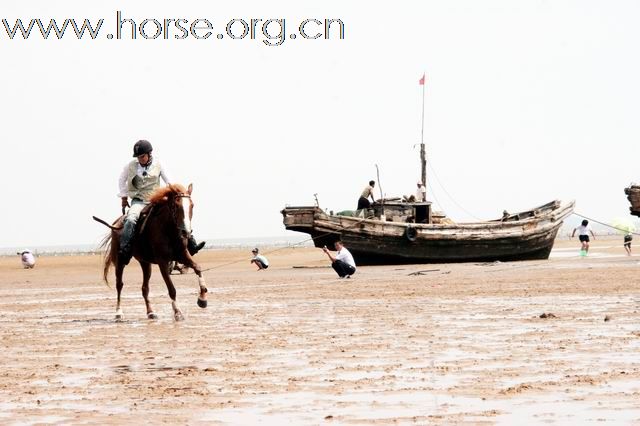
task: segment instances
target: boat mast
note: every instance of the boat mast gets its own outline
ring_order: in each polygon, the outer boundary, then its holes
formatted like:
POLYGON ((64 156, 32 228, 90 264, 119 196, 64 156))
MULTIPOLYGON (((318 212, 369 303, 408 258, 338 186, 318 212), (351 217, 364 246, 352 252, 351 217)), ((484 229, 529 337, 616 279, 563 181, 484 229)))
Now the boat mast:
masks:
POLYGON ((423 96, 422 109, 422 119, 421 142, 420 149, 421 171, 421 181, 424 187, 424 191, 426 196, 426 154, 424 140, 424 118, 425 96, 425 72, 422 77, 419 81, 419 83, 422 87, 423 96))

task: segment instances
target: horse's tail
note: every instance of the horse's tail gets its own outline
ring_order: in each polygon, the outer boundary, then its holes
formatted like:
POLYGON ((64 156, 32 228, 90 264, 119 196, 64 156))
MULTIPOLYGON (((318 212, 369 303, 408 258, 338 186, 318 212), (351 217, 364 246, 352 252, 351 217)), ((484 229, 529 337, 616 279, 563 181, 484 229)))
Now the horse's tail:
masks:
MULTIPOLYGON (((122 225, 118 226, 111 225, 106 222, 103 220, 95 216, 92 216, 93 219, 98 222, 108 227, 112 230, 117 230, 122 229, 123 226, 122 225)), ((114 224, 118 222, 119 219, 114 222, 115 223, 114 224)))
POLYGON ((105 283, 109 286, 108 275, 111 266, 116 264, 118 253, 118 249, 117 245, 113 244, 112 234, 111 232, 105 236, 101 243, 99 247, 105 250, 104 258, 103 277, 105 283))
POLYGON ((123 228, 122 221, 123 215, 115 221, 111 225, 103 220, 94 216, 92 216, 94 220, 110 228, 111 232, 104 237, 100 244, 99 248, 105 250, 104 255, 104 259, 103 278, 105 283, 109 286, 108 277, 108 273, 111 266, 116 264, 118 257, 118 242, 117 238, 114 245, 113 237, 116 232, 117 231, 123 228))

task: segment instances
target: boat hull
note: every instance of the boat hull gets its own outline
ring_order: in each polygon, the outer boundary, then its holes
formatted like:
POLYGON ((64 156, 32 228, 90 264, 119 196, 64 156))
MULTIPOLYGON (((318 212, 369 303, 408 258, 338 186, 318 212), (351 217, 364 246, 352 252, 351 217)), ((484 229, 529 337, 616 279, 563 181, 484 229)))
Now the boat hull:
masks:
POLYGON ((625 189, 625 193, 627 196, 627 198, 631 205, 629 209, 630 209, 630 214, 640 217, 640 185, 631 185, 625 189))
POLYGON ((483 241, 429 240, 410 242, 403 238, 368 239, 358 235, 343 234, 341 238, 345 245, 352 253, 357 263, 361 265, 439 263, 509 261, 548 259, 557 233, 557 228, 554 232, 550 232, 543 235, 525 239, 519 238, 503 238, 489 242, 483 241))
POLYGON ((512 220, 508 222, 493 221, 463 224, 410 224, 341 216, 328 215, 318 208, 308 207, 290 207, 282 210, 286 229, 307 233, 312 237, 316 248, 325 246, 332 248, 335 241, 340 239, 353 255, 358 265, 409 264, 493 261, 538 260, 548 258, 564 218, 573 212, 573 203, 563 206, 556 201, 521 214, 523 219, 512 220))

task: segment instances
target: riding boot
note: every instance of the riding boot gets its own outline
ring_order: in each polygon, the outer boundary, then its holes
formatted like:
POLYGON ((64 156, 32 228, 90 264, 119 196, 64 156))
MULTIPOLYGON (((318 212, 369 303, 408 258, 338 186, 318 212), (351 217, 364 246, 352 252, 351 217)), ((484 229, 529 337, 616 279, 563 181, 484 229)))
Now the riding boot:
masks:
POLYGON ((118 260, 120 264, 127 265, 132 257, 132 252, 131 241, 134 233, 135 227, 135 223, 129 221, 125 221, 123 231, 120 238, 120 242, 118 254, 118 260))
POLYGON ((198 244, 193 236, 194 235, 191 235, 188 240, 187 246, 189 254, 192 256, 196 254, 199 251, 205 246, 205 241, 202 241, 202 242, 198 244))

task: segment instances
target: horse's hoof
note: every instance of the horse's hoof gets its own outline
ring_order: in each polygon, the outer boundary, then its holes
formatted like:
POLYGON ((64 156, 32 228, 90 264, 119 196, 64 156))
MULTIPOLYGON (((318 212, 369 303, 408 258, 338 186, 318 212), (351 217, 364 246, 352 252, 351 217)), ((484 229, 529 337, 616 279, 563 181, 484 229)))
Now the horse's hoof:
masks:
POLYGON ((157 320, 158 318, 157 314, 156 314, 152 312, 150 313, 148 313, 148 319, 153 320, 157 320))
POLYGON ((175 316, 175 321, 183 321, 184 319, 184 317, 182 313, 178 312, 176 312, 174 318, 175 316))
POLYGON ((124 316, 120 314, 117 314, 115 317, 115 321, 118 322, 123 322, 124 320, 124 316))
POLYGON ((197 300, 197 305, 201 308, 206 308, 208 303, 207 300, 199 298, 197 300))

